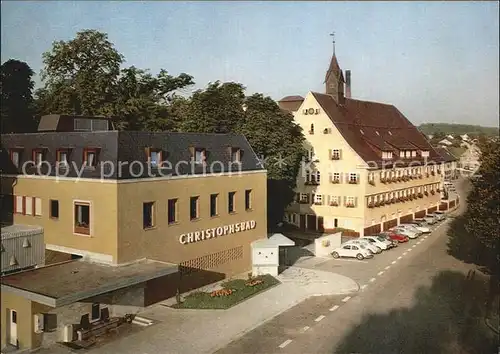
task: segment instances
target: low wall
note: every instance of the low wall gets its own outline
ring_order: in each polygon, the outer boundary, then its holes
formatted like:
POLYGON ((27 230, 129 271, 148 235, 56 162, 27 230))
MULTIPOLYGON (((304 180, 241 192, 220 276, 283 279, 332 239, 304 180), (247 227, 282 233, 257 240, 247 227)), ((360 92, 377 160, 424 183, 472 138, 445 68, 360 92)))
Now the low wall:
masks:
POLYGON ((319 238, 315 239, 314 252, 316 257, 329 257, 331 253, 336 248, 340 247, 342 234, 340 232, 330 235, 323 236, 319 238))

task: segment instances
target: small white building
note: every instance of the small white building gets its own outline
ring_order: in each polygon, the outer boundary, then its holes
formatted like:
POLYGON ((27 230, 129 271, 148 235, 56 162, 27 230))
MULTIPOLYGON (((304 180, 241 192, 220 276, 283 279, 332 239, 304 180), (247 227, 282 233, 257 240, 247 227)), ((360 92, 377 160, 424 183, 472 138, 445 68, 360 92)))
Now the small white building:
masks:
POLYGON ((445 137, 450 140, 452 140, 456 138, 452 135, 450 134, 445 137))
POLYGON ((438 144, 443 145, 449 146, 452 145, 452 142, 446 138, 438 142, 438 144))
POLYGON ((469 136, 466 134, 462 134, 464 135, 460 135, 460 137, 463 141, 467 141, 469 140, 469 136))
POLYGON ((278 275, 280 263, 284 263, 284 258, 286 258, 286 250, 280 253, 280 247, 289 246, 295 246, 295 242, 292 240, 281 234, 273 234, 271 237, 257 240, 251 243, 252 253, 252 275, 255 276, 266 274, 274 276, 278 275))

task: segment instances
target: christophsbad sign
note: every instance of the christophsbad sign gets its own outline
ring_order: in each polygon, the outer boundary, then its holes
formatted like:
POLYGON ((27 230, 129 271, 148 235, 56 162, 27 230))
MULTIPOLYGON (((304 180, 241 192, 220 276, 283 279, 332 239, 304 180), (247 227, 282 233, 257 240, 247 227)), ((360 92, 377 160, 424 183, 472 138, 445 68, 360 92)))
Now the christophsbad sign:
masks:
POLYGON ((205 240, 217 237, 245 231, 253 229, 256 227, 256 221, 254 220, 247 221, 218 227, 217 227, 199 231, 179 235, 179 242, 182 244, 186 244, 205 240))

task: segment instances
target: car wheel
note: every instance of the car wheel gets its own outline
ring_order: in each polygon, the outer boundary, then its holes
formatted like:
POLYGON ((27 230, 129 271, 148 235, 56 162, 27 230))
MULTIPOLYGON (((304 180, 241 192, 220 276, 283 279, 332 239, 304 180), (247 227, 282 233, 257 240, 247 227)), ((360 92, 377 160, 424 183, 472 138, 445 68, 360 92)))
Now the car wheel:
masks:
POLYGON ((379 254, 383 251, 382 250, 381 248, 377 246, 377 254, 379 254))
POLYGON ((357 254, 356 257, 358 260, 363 260, 364 258, 365 257, 361 254, 357 254))
POLYGON ((340 257, 338 253, 337 252, 333 252, 332 254, 333 258, 337 259, 338 258, 340 257))

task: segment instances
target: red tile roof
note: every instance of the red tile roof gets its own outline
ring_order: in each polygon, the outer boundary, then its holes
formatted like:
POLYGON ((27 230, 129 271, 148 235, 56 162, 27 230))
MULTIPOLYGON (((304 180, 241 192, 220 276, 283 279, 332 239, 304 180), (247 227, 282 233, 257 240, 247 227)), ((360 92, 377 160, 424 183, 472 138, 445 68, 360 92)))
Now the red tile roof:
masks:
POLYGON ((280 101, 277 102, 282 102, 299 101, 303 101, 304 99, 305 98, 299 95, 293 95, 291 96, 287 96, 283 97, 280 101))
POLYGON ((399 150, 425 150, 429 151, 428 161, 442 162, 442 157, 433 148, 422 133, 393 105, 345 98, 344 105, 339 105, 331 95, 312 92, 314 97, 345 139, 364 161, 378 164, 382 164, 381 151, 393 151, 393 158, 392 163, 396 162, 400 166, 411 161, 419 161, 423 163, 424 159, 420 157, 404 161, 399 158, 399 150))

